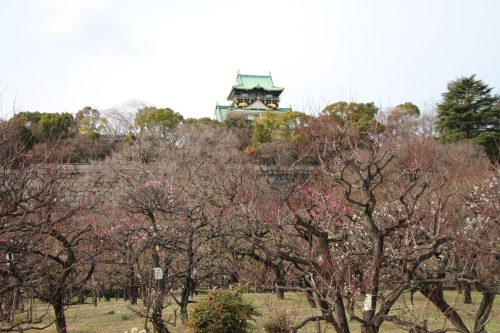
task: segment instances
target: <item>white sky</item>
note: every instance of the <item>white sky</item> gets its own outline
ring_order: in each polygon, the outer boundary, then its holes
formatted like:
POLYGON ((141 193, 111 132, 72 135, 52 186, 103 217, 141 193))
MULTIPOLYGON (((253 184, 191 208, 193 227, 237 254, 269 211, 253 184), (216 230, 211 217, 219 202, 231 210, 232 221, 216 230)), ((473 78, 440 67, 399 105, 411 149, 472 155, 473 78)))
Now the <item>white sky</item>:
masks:
POLYGON ((104 110, 136 98, 156 107, 169 107, 187 117, 212 117, 216 101, 224 105, 238 70, 243 74, 267 74, 270 69, 275 84, 286 88, 282 95, 280 106, 303 110, 308 103, 314 103, 318 108, 341 99, 375 103, 387 107, 410 101, 420 106, 426 101, 439 99, 448 82, 458 77, 475 74, 499 93, 500 87, 500 1, 496 0, 388 0, 344 1, 258 0, 155 1, 95 0, 0 0, 0 76, 4 110, 16 101, 22 111, 63 112, 75 113, 86 105, 104 110))

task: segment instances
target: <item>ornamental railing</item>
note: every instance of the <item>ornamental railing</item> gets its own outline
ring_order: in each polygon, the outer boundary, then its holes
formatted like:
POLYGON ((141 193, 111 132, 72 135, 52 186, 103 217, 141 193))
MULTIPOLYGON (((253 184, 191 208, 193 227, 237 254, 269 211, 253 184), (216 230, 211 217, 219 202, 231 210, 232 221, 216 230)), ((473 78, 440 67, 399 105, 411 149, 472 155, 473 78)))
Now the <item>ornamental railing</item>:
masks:
POLYGON ((238 95, 234 97, 234 100, 256 100, 258 96, 261 100, 277 101, 278 102, 280 101, 279 97, 275 96, 266 95, 246 94, 248 95, 238 95))

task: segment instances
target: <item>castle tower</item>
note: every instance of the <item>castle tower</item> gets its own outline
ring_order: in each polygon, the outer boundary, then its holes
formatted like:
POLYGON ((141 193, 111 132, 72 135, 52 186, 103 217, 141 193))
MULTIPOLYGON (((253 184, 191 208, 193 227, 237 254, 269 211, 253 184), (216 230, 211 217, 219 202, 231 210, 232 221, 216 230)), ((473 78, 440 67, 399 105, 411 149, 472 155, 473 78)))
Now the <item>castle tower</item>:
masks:
POLYGON ((266 76, 258 75, 243 75, 238 72, 235 83, 232 87, 227 99, 231 104, 227 106, 217 104, 215 110, 215 118, 219 121, 223 121, 230 115, 240 114, 251 120, 267 111, 279 113, 283 113, 292 109, 288 108, 279 108, 280 96, 284 88, 275 86, 270 73, 266 76))

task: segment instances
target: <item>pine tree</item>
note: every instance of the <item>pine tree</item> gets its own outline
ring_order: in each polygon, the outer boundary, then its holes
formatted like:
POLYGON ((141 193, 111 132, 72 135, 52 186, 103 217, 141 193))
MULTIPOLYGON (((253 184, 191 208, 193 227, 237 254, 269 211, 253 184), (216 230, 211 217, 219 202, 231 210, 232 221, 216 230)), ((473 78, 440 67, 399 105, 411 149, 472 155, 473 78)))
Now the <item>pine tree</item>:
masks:
POLYGON ((498 148, 500 144, 500 96, 492 93, 493 88, 490 87, 482 81, 476 79, 473 75, 469 77, 461 77, 448 83, 448 91, 442 94, 442 101, 437 105, 436 128, 440 134, 439 139, 444 142, 451 141, 470 140, 483 146, 492 161, 498 160, 498 148))

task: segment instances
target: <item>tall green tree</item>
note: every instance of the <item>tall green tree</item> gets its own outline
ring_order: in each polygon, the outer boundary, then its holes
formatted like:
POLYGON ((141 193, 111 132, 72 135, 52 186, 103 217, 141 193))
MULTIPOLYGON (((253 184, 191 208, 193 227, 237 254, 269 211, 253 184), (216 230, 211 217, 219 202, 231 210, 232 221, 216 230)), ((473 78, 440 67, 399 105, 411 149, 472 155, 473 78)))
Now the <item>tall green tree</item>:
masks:
POLYGON ((283 163, 293 163, 297 156, 294 148, 298 142, 305 138, 305 134, 300 130, 310 122, 312 117, 298 111, 290 111, 280 114, 267 111, 257 118, 253 118, 253 131, 251 139, 251 146, 247 147, 247 151, 255 154, 260 158, 262 163, 268 164, 283 165, 283 163))
POLYGON ((21 112, 17 114, 12 118, 23 137, 24 141, 30 140, 30 147, 33 142, 40 142, 44 140, 56 138, 57 139, 64 139, 74 135, 75 122, 73 117, 74 116, 68 113, 41 113, 37 111, 31 112, 25 111, 27 112, 21 112))
POLYGON ((164 108, 158 109, 155 107, 146 107, 139 110, 135 117, 135 124, 142 129, 146 129, 150 131, 158 131, 162 136, 167 137, 171 130, 184 120, 183 116, 180 113, 176 112, 169 108, 164 108))
POLYGON ((288 141, 292 142, 304 136, 296 131, 305 123, 309 121, 310 117, 301 112, 295 111, 290 111, 280 114, 267 111, 261 117, 253 119, 254 125, 252 139, 252 147, 256 148, 263 143, 268 142, 277 137, 286 139, 288 141))
POLYGON ((370 132, 373 128, 375 124, 380 125, 375 119, 376 114, 379 112, 379 108, 377 108, 373 102, 367 103, 356 103, 352 102, 348 103, 344 101, 341 101, 331 104, 324 108, 322 112, 334 118, 341 123, 349 122, 350 123, 361 132, 370 132))
POLYGON ((31 149, 33 145, 40 140, 37 127, 42 115, 40 112, 20 112, 12 117, 9 121, 14 124, 16 130, 22 140, 25 149, 31 149))
POLYGON ((78 111, 76 115, 75 120, 78 124, 78 131, 93 140, 97 141, 105 127, 107 120, 105 117, 101 117, 100 111, 96 109, 91 108, 90 106, 85 106, 82 110, 78 111))
POLYGON ((448 83, 448 91, 442 94, 442 101, 437 105, 436 128, 440 134, 439 137, 443 142, 452 141, 469 140, 483 146, 492 161, 498 160, 498 147, 500 144, 500 95, 492 93, 493 88, 489 86, 482 81, 477 79, 473 75, 469 77, 461 77, 448 83))
POLYGON ((420 115, 420 109, 414 104, 410 102, 405 102, 407 103, 400 104, 395 107, 391 112, 389 116, 389 120, 393 120, 397 122, 402 123, 409 119, 414 118, 418 118, 420 115))
POLYGON ((43 138, 59 138, 64 139, 70 136, 74 135, 74 120, 73 115, 65 112, 63 113, 43 113, 38 126, 40 132, 43 138))

